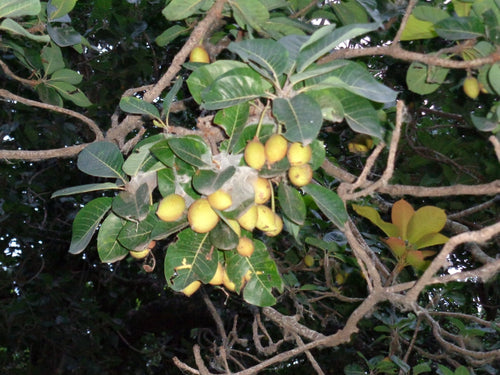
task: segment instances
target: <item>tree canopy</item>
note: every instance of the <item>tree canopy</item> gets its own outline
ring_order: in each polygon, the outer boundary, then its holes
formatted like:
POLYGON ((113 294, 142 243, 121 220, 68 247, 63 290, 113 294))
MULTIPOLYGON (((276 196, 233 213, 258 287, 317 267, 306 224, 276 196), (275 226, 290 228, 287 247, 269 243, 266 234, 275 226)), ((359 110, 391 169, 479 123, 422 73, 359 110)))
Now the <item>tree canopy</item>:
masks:
POLYGON ((500 4, 497 0, 405 1, 346 0, 338 1, 272 0, 91 0, 3 0, 0 4, 0 135, 0 245, 1 285, 0 367, 8 374, 68 373, 85 374, 206 374, 303 373, 330 374, 495 374, 500 366, 499 212, 500 182, 500 4))

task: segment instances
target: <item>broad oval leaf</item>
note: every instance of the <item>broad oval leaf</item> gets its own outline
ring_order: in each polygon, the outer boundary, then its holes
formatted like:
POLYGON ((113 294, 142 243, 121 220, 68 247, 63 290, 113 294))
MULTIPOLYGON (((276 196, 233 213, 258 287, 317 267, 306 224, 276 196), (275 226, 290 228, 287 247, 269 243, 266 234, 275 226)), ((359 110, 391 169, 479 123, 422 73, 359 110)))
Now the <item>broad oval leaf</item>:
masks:
POLYGON ((59 70, 54 72, 49 80, 54 81, 61 81, 66 82, 72 84, 80 84, 83 78, 81 74, 75 71, 68 69, 61 69, 59 70))
POLYGON ((114 190, 119 189, 123 189, 123 187, 111 182, 107 182, 105 183, 100 183, 88 184, 71 187, 66 188, 55 191, 51 196, 51 198, 57 198, 55 197, 65 196, 95 191, 108 190, 112 189, 114 190))
POLYGON ((97 240, 97 248, 100 261, 106 263, 112 263, 120 260, 126 257, 129 251, 118 242, 117 237, 122 228, 125 223, 125 221, 111 212, 103 221, 99 229, 97 240))
POLYGON ((219 221, 215 228, 209 232, 209 236, 210 242, 214 247, 223 250, 231 250, 235 249, 238 245, 239 241, 239 237, 231 227, 222 220, 219 221))
POLYGON ((108 197, 99 197, 87 203, 78 213, 73 221, 72 230, 72 237, 69 252, 73 254, 77 254, 83 251, 90 241, 97 227, 106 213, 111 208, 112 198, 108 197))
POLYGON ((223 110, 218 111, 214 118, 214 123, 218 125, 223 128, 225 132, 228 137, 228 144, 227 151, 231 152, 238 139, 244 128, 248 118, 249 114, 249 110, 250 106, 248 102, 245 102, 231 107, 222 109, 223 110))
POLYGON ((142 221, 147 215, 149 210, 149 186, 144 182, 136 191, 124 191, 119 194, 113 199, 112 208, 115 214, 128 220, 142 221))
POLYGON ((37 15, 41 10, 41 5, 39 0, 3 0, 0 4, 0 18, 12 17, 11 18, 26 16, 33 16, 37 15))
POLYGON ((423 237, 432 233, 438 233, 443 229, 447 219, 445 211, 435 206, 425 206, 418 209, 409 221, 407 234, 409 242, 413 244, 418 242, 423 237))
POLYGON ((277 81, 280 75, 284 73, 288 65, 289 54, 285 47, 277 42, 270 39, 249 39, 237 43, 233 42, 228 47, 229 50, 237 54, 254 69, 272 80, 277 81))
POLYGON ((202 6, 205 0, 173 0, 162 10, 162 14, 164 15, 166 19, 171 21, 184 19, 190 16, 199 10, 202 6))
POLYGON ((66 82, 56 81, 50 81, 51 86, 57 90, 58 92, 64 99, 72 101, 75 104, 81 107, 88 107, 92 104, 82 91, 78 88, 73 85, 66 82))
POLYGON ((310 144, 317 136, 322 124, 322 113, 319 104, 312 98, 304 94, 300 94, 290 99, 277 98, 273 102, 273 114, 279 122, 285 124, 286 132, 284 135, 290 142, 301 142, 304 144, 310 144))
POLYGON ((483 37, 485 33, 485 27, 482 21, 476 17, 460 17, 454 16, 442 20, 435 24, 434 28, 437 34, 444 39, 453 40, 458 40, 473 39, 483 37))
POLYGON ((352 207, 357 214, 366 218, 381 229, 388 237, 399 238, 400 234, 398 227, 392 223, 386 222, 381 218, 379 212, 372 207, 362 206, 353 204, 352 207))
POLYGON ((93 176, 100 177, 120 178, 125 181, 126 176, 122 169, 124 161, 123 157, 117 146, 113 143, 105 141, 93 142, 80 152, 77 163, 78 168, 83 172, 93 176))
POLYGON ((248 67, 232 69, 216 79, 212 84, 204 89, 201 96, 203 101, 202 107, 209 110, 225 108, 260 97, 265 95, 266 91, 270 89, 271 85, 266 81, 255 71, 248 67))
POLYGON ((299 225, 301 225, 304 223, 306 215, 306 206, 303 199, 302 195, 294 188, 289 185, 282 182, 278 188, 278 198, 280 206, 284 213, 290 220, 299 225))
POLYGON ((21 35, 28 38, 38 42, 45 43, 51 42, 49 35, 37 35, 29 33, 25 28, 11 18, 6 18, 1 22, 0 26, 0 30, 6 31, 15 34, 21 35))
POLYGON ((418 94, 423 95, 429 94, 437 90, 445 80, 450 69, 439 67, 429 67, 426 65, 419 62, 413 62, 408 69, 406 77, 406 82, 410 90, 418 94))
POLYGON ((311 196, 318 207, 332 223, 342 230, 348 218, 347 212, 341 199, 336 193, 322 186, 313 184, 309 184, 301 188, 303 191, 311 196))
POLYGON ((209 146, 205 143, 201 137, 194 135, 189 135, 187 136, 177 137, 168 139, 168 144, 174 153, 181 159, 187 163, 198 168, 203 169, 212 168, 212 155, 209 146))
POLYGON ((193 177, 192 181, 194 189, 201 194, 208 195, 214 192, 223 186, 225 182, 229 180, 236 172, 236 167, 231 166, 219 172, 216 172, 212 170, 201 170, 196 174, 193 177))
POLYGON ((61 26, 53 26, 50 22, 47 26, 47 31, 51 38, 58 46, 63 47, 73 46, 82 43, 83 38, 82 35, 71 26, 67 24, 61 24, 61 26))
POLYGON ((233 11, 233 15, 238 24, 243 28, 247 29, 249 26, 255 30, 260 31, 262 27, 262 24, 266 22, 270 17, 269 13, 267 9, 261 1, 257 0, 234 0, 229 3, 233 11))
POLYGON ((170 27, 159 35, 155 40, 156 44, 161 47, 165 46, 169 43, 185 33, 190 29, 187 28, 179 25, 175 25, 171 27, 170 27))
POLYGON ((149 206, 149 211, 145 219, 138 223, 133 221, 127 221, 120 232, 117 240, 125 247, 130 250, 140 251, 145 249, 151 240, 152 238, 152 232, 159 219, 156 215, 156 206, 149 206))
POLYGON ((48 15, 50 21, 55 20, 69 13, 73 9, 76 4, 77 0, 51 0, 48 6, 48 15))
POLYGON ((399 236, 403 240, 407 240, 407 234, 408 224, 415 212, 412 206, 404 199, 401 199, 394 203, 391 212, 391 219, 393 224, 398 228, 399 232, 399 236))
POLYGON ((149 115, 156 118, 161 118, 158 109, 152 104, 138 98, 131 96, 127 97, 122 97, 119 103, 120 109, 127 113, 138 114, 149 115))

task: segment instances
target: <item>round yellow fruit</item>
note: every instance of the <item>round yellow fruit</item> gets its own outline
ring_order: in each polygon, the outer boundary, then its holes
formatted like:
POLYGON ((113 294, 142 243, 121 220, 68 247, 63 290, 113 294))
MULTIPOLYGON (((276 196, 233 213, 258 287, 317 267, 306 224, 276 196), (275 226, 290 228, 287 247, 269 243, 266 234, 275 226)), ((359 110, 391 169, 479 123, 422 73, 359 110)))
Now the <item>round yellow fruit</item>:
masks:
POLYGON ((299 187, 305 186, 311 182, 313 175, 312 167, 308 164, 298 166, 292 166, 288 171, 288 176, 291 183, 296 186, 299 187))
POLYGON ((230 194, 222 190, 218 190, 208 196, 207 198, 212 208, 219 210, 224 210, 232 206, 232 199, 230 194))
POLYGON ((189 297, 193 294, 200 288, 201 284, 201 282, 197 280, 191 283, 182 290, 182 293, 189 297))
POLYGON ((306 255, 305 255, 303 260, 305 265, 308 267, 312 267, 313 266, 315 261, 314 260, 313 256, 309 254, 308 254, 306 255))
POLYGON ((253 241, 250 238, 246 237, 240 237, 239 242, 237 246, 237 251, 240 256, 249 257, 252 255, 255 249, 253 241))
POLYGON ((262 205, 257 205, 257 218, 256 227, 260 230, 266 232, 276 230, 275 214, 269 207, 262 205))
POLYGON ((201 198, 192 203, 188 210, 188 220, 192 230, 198 233, 206 233, 212 230, 217 224, 219 220, 219 217, 215 211, 211 207, 207 199, 201 198))
POLYGON ((157 216, 162 220, 168 222, 172 222, 177 220, 181 218, 184 212, 185 208, 185 201, 183 197, 177 194, 170 194, 161 200, 158 206, 157 212, 157 216))
POLYGON ((227 219, 227 221, 232 230, 240 237, 241 235, 241 229, 240 225, 237 220, 229 219, 227 219))
POLYGON ((226 270, 224 270, 223 279, 223 284, 226 289, 230 291, 235 292, 236 290, 236 286, 234 282, 229 279, 228 275, 226 270))
POLYGON ((134 258, 139 260, 144 258, 149 254, 150 250, 149 248, 148 248, 141 251, 129 251, 129 254, 134 258))
POLYGON ((206 63, 210 63, 210 59, 208 54, 206 50, 202 47, 200 46, 196 46, 191 52, 189 57, 189 61, 191 62, 206 63))
POLYGON ((244 151, 244 158, 247 165, 254 169, 259 170, 263 167, 266 161, 265 150, 264 146, 258 139, 254 139, 247 144, 244 151))
POLYGON ((217 269, 213 277, 209 282, 210 285, 221 285, 223 284, 223 280, 225 269, 224 271, 224 267, 219 261, 217 268, 217 269))
POLYGON ((472 99, 476 99, 478 96, 480 92, 480 86, 478 81, 475 77, 471 76, 468 76, 464 81, 463 85, 463 89, 466 95, 470 97, 472 99))
POLYGON ((260 177, 258 177, 254 183, 253 185, 255 194, 255 198, 254 200, 256 204, 265 204, 271 197, 271 192, 272 194, 270 181, 264 178, 260 177))
POLYGON ((258 212, 257 214, 257 206, 253 205, 242 215, 237 219, 237 220, 241 227, 248 231, 253 231, 256 225, 258 212))
POLYGON ((283 221, 279 215, 275 213, 274 216, 274 229, 269 229, 271 230, 264 231, 264 235, 265 234, 270 237, 273 237, 279 234, 283 229, 283 221))
POLYGON ((307 163, 311 160, 312 156, 312 148, 308 145, 304 146, 299 142, 295 142, 290 145, 287 153, 287 157, 289 162, 291 166, 296 166, 303 165, 307 163))
POLYGON ((287 155, 288 142, 282 135, 278 134, 274 134, 266 141, 265 146, 265 153, 267 161, 270 165, 283 159, 287 155))

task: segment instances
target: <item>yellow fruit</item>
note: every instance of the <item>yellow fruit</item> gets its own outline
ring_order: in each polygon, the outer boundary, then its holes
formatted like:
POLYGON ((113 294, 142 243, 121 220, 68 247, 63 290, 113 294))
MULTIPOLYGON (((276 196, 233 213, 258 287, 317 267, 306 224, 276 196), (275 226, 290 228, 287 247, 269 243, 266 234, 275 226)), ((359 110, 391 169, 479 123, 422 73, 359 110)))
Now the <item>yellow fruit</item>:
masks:
POLYGON ((314 258, 310 254, 306 254, 308 255, 305 255, 303 260, 305 265, 308 267, 312 267, 314 264, 314 258))
POLYGON ((227 274, 226 270, 224 270, 223 279, 223 284, 225 288, 232 292, 236 291, 236 286, 234 282, 230 280, 227 274))
POLYGON ((274 229, 269 230, 264 232, 267 236, 272 237, 273 237, 277 235, 282 232, 283 226, 283 221, 280 216, 275 213, 274 216, 274 225, 275 225, 274 229))
POLYGON ((278 134, 274 134, 266 141, 265 146, 265 154, 268 164, 272 164, 283 159, 287 155, 288 142, 282 135, 278 134))
POLYGON ((308 145, 304 146, 299 142, 295 142, 290 145, 288 150, 287 155, 289 162, 291 166, 296 166, 303 165, 307 163, 311 160, 312 156, 312 148, 308 145))
POLYGON ((130 255, 134 258, 139 260, 144 258, 149 254, 150 250, 149 248, 148 248, 141 251, 129 251, 130 255))
POLYGON ((223 265, 219 262, 217 268, 217 269, 213 277, 209 282, 209 284, 214 285, 222 285, 223 283, 224 272, 225 272, 223 265))
POLYGON ((217 191, 209 195, 207 198, 212 208, 219 210, 224 210, 228 208, 232 205, 232 199, 230 194, 222 190, 217 190, 217 191))
POLYGON ((182 215, 185 209, 185 202, 184 198, 177 194, 170 194, 161 200, 158 206, 157 212, 157 216, 162 220, 168 222, 172 222, 178 220, 182 215))
POLYGON ((260 230, 266 232, 276 230, 275 214, 269 207, 262 205, 257 205, 257 218, 256 227, 260 230))
POLYGON ((246 237, 241 237, 237 246, 237 251, 240 256, 249 257, 252 255, 255 249, 253 242, 250 238, 246 237))
POLYGON ((152 249, 156 246, 156 242, 157 241, 153 240, 148 244, 148 248, 151 249, 152 249))
POLYGON ((337 284, 339 285, 343 285, 345 281, 345 279, 346 279, 344 274, 339 272, 337 273, 336 274, 335 279, 337 284))
POLYGON ((197 280, 191 283, 182 290, 182 293, 189 297, 193 294, 200 288, 201 284, 201 282, 197 280))
POLYGON ((253 205, 242 215, 237 219, 237 220, 241 227, 245 229, 246 230, 251 231, 255 228, 257 220, 257 206, 253 205))
POLYGON ((255 196, 255 203, 258 204, 264 204, 270 199, 271 195, 271 186, 270 181, 264 178, 260 177, 258 177, 254 183, 253 188, 254 186, 255 196))
POLYGON ((206 233, 212 230, 217 224, 219 220, 219 217, 215 211, 211 207, 207 199, 202 198, 192 203, 188 210, 188 220, 192 230, 198 233, 206 233))
POLYGON ((196 46, 191 52, 189 58, 190 62, 209 63, 210 63, 210 59, 208 54, 206 50, 202 47, 200 46, 196 46))
POLYGON ((248 270, 244 276, 243 277, 244 282, 246 282, 250 281, 251 278, 253 273, 251 270, 248 270))
POLYGON ((244 158, 247 165, 254 169, 259 170, 263 167, 266 161, 265 150, 264 145, 257 139, 253 139, 255 140, 250 141, 245 148, 244 153, 244 158))
POLYGON ((239 238, 241 235, 241 229, 240 225, 237 220, 229 219, 227 219, 227 221, 229 225, 238 236, 239 238))
POLYGON ((292 166, 288 171, 288 176, 291 183, 297 187, 301 187, 306 185, 310 183, 312 179, 313 173, 311 166, 308 164, 297 166, 292 166))
POLYGON ((469 76, 464 80, 463 87, 463 89, 466 95, 470 97, 472 99, 476 99, 478 96, 480 92, 480 88, 478 80, 475 77, 469 76))

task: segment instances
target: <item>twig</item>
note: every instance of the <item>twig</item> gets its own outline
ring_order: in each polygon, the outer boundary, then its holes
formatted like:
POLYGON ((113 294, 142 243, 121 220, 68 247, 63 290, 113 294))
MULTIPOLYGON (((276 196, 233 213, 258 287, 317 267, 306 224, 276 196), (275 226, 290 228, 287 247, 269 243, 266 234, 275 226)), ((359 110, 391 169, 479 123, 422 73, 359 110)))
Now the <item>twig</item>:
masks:
POLYGON ((408 4, 396 35, 392 42, 392 44, 396 45, 399 44, 402 34, 407 24, 409 18, 414 8, 418 1, 416 0, 410 0, 408 4))
MULTIPOLYGON (((318 375, 324 375, 323 371, 316 360, 312 354, 309 350, 306 350, 305 353, 312 366, 315 370, 318 375)), ((296 334, 294 334, 294 337, 299 347, 304 346, 304 343, 300 337, 296 334)))
POLYGON ((491 143, 493 144, 495 153, 500 163, 500 140, 495 136, 493 135, 488 138, 491 143))

